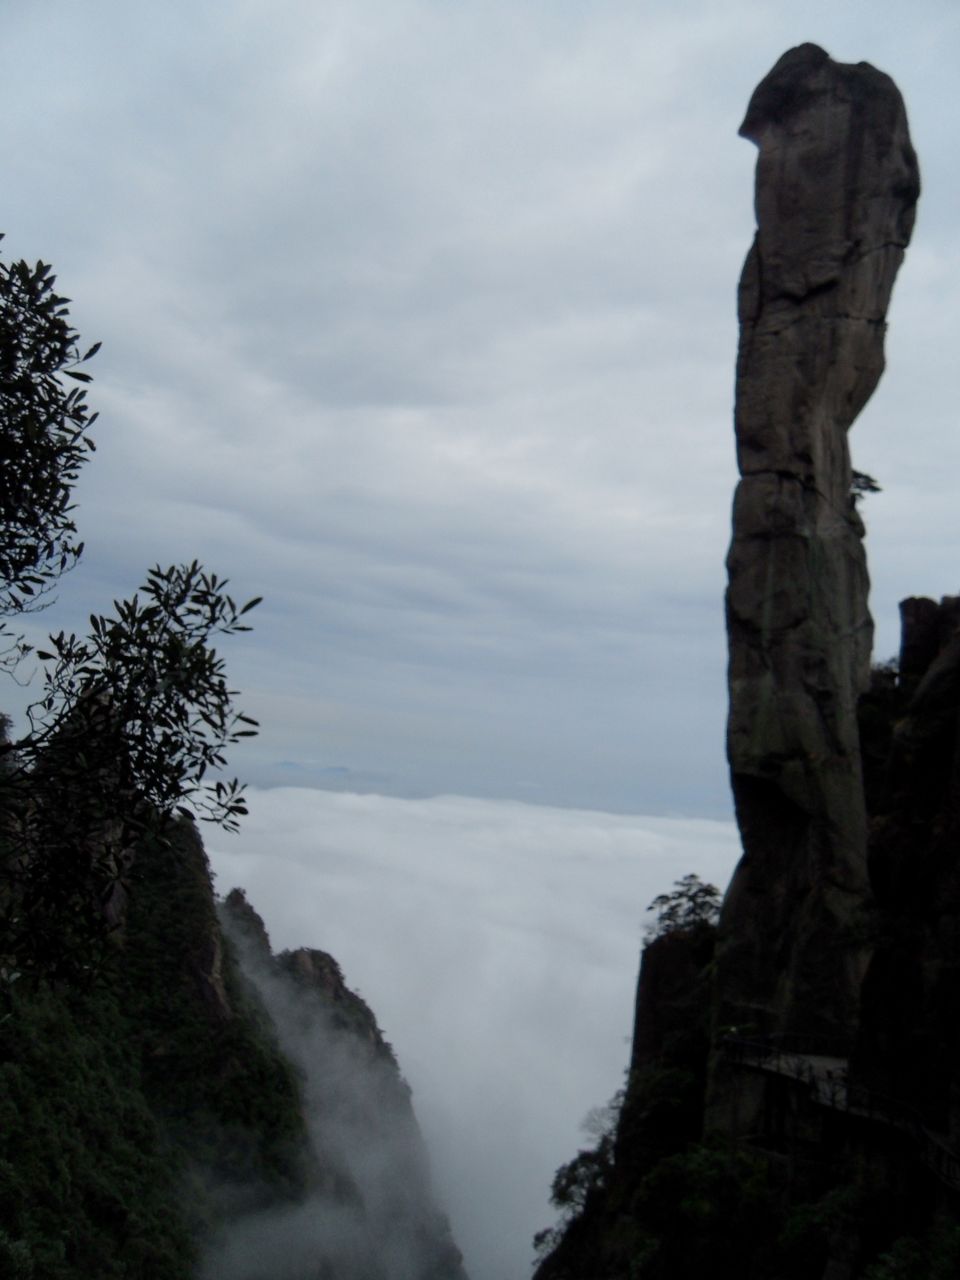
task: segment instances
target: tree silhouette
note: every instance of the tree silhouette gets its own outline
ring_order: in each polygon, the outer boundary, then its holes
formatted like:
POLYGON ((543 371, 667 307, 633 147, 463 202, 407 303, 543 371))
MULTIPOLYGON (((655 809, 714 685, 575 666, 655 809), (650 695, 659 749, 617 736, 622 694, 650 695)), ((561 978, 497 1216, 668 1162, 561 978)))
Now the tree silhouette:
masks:
MULTIPOLYGON (((21 974, 75 978, 97 969, 107 937, 122 921, 128 873, 137 849, 165 836, 174 817, 195 815, 233 830, 246 808, 239 782, 207 779, 225 764, 225 747, 257 732, 256 721, 236 710, 214 639, 250 629, 242 619, 260 598, 238 606, 226 590, 228 583, 194 563, 151 570, 136 596, 114 603, 112 615, 92 614, 87 637, 57 633, 35 655, 42 667, 42 690, 28 710, 28 730, 12 738, 6 716, 0 734, 0 990, 21 974)), ((54 293, 50 266, 20 262, 0 270, 0 618, 35 608, 82 553, 72 513, 72 489, 92 443, 86 432, 92 423, 83 386, 67 389, 62 377, 89 384, 91 375, 76 368, 96 353, 99 343, 79 357, 78 336, 70 326, 65 299, 54 293)), ((31 647, 0 623, 0 664, 10 672, 31 647)))
POLYGON ((11 616, 36 607, 58 578, 78 561, 84 545, 78 541, 71 500, 74 483, 94 443, 87 433, 98 415, 89 413, 84 385, 91 376, 78 367, 97 353, 99 342, 81 356, 76 333, 69 323, 66 300, 54 292, 55 279, 48 264, 20 261, 8 265, 0 261, 0 616, 11 616))
POLYGON ((657 916, 646 932, 646 940, 650 941, 676 931, 688 931, 706 926, 714 926, 718 920, 722 896, 719 890, 711 884, 705 883, 695 874, 690 873, 675 881, 673 891, 667 894, 661 894, 650 903, 647 910, 657 916))

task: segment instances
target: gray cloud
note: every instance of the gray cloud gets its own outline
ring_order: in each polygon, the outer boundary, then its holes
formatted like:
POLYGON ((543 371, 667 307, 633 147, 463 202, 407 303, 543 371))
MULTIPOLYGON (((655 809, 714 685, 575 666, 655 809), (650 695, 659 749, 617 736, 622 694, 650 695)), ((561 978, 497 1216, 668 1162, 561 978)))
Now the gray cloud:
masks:
POLYGON ((222 891, 242 883, 266 922, 276 948, 314 945, 335 954, 349 983, 370 1002, 413 1090, 417 1114, 431 1149, 436 1182, 473 1280, 516 1280, 528 1267, 532 1233, 552 1220, 547 1198, 554 1169, 576 1152, 584 1113, 619 1089, 627 1062, 633 998, 645 905, 689 870, 723 886, 739 852, 732 823, 633 817, 450 796, 413 800, 290 789, 254 793, 249 820, 238 837, 210 839, 212 864, 222 891))
POLYGON ((54 261, 83 332, 106 342, 96 367, 101 449, 79 491, 88 563, 63 595, 64 617, 79 626, 93 601, 130 592, 149 563, 198 556, 268 603, 230 667, 266 731, 246 756, 254 778, 274 779, 280 760, 349 767, 403 793, 451 789, 629 809, 726 813, 721 599, 733 469, 731 418, 735 280, 750 236, 753 150, 735 134, 749 91, 787 45, 815 37, 840 58, 868 58, 894 73, 906 95, 926 182, 918 233, 894 299, 888 377, 853 434, 857 462, 885 487, 867 506, 880 653, 895 648, 895 600, 908 593, 952 590, 957 543, 949 491, 958 460, 950 358, 960 305, 960 265, 955 247, 957 117, 948 54, 958 27, 953 1, 927 4, 921 23, 893 3, 777 7, 755 0, 673 9, 624 3, 449 6, 423 1, 189 7, 184 1, 144 13, 110 0, 83 10, 59 0, 14 12, 1 56, 10 104, 9 250, 54 261), (44 48, 42 81, 27 54, 44 48))

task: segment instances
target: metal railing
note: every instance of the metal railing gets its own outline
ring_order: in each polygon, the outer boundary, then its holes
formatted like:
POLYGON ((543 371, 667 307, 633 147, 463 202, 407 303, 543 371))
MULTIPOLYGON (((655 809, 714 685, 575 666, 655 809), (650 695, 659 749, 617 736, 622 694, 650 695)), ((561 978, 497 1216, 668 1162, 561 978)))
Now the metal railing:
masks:
POLYGON ((849 1080, 847 1050, 837 1042, 819 1041, 814 1037, 772 1036, 761 1039, 727 1035, 720 1040, 720 1048, 737 1065, 767 1072, 795 1080, 807 1089, 811 1098, 816 1104, 896 1129, 908 1135, 918 1146, 921 1161, 946 1185, 960 1192, 960 1155, 950 1147, 943 1136, 928 1128, 916 1108, 849 1080), (843 1048, 843 1054, 826 1051, 828 1045, 834 1049, 843 1048))

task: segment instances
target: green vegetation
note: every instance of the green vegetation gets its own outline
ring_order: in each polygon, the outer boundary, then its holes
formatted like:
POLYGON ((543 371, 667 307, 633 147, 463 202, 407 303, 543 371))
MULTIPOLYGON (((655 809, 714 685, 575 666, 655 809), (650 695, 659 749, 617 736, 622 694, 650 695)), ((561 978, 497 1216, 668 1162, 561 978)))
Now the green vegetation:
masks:
POLYGON ((853 503, 855 507, 866 494, 872 494, 882 492, 882 488, 874 478, 866 473, 853 469, 851 473, 851 481, 850 492, 853 503))
POLYGON ((575 1158, 558 1169, 552 1181, 550 1199, 555 1208, 561 1211, 561 1218, 557 1225, 539 1232, 534 1237, 533 1244, 538 1257, 546 1256, 562 1239, 565 1229, 585 1208, 589 1200, 606 1186, 613 1165, 616 1128, 625 1097, 625 1089, 617 1092, 605 1106, 595 1108, 588 1114, 581 1127, 595 1138, 594 1146, 579 1151, 575 1158))
POLYGON ((748 1254, 763 1251, 776 1221, 774 1193, 771 1189, 768 1167, 761 1158, 730 1145, 696 1143, 658 1162, 640 1183, 636 1195, 636 1213, 657 1246, 649 1251, 657 1276, 709 1274, 717 1277, 745 1273, 744 1260, 748 1254))
POLYGON ((190 801, 200 815, 230 828, 246 809, 238 782, 203 784, 205 773, 224 764, 224 746, 256 731, 252 719, 234 711, 221 660, 210 643, 212 636, 247 629, 238 619, 243 613, 223 591, 224 584, 195 565, 151 571, 140 598, 116 603, 116 617, 93 617, 91 638, 51 636, 53 653, 37 655, 49 661, 43 695, 30 709, 30 731, 15 741, 0 779, 0 803, 6 816, 4 835, 6 881, 0 903, 0 961, 9 980, 16 973, 77 979, 88 975, 103 961, 103 945, 118 917, 118 903, 137 844, 162 833, 170 815, 190 801))
MULTIPOLYGON (((206 779, 225 764, 224 748, 256 732, 256 722, 236 710, 214 639, 249 629, 241 619, 259 600, 238 606, 225 590, 228 584, 196 563, 151 569, 137 595, 115 603, 113 615, 91 615, 88 637, 56 633, 34 656, 43 666, 43 688, 28 712, 29 729, 3 746, 0 779, 0 989, 25 974, 41 978, 87 979, 103 962, 105 940, 116 925, 134 848, 148 836, 161 836, 171 815, 189 804, 199 816, 231 828, 245 809, 240 784, 206 779)), ((72 490, 92 442, 87 432, 94 420, 84 398, 91 375, 77 367, 95 354, 99 343, 80 356, 77 336, 48 264, 0 266, 0 616, 14 616, 36 606, 82 554, 73 517, 72 490)), ((32 649, 0 623, 0 664, 11 672, 32 649)))
MULTIPOLYGON (((684 877, 650 906, 658 914, 642 959, 631 1070, 616 1120, 599 1133, 599 1142, 559 1169, 553 1183, 553 1202, 562 1211, 559 1224, 535 1239, 540 1261, 536 1280, 568 1280, 588 1274, 596 1280, 673 1280, 680 1276, 710 1276, 718 1280, 803 1280, 822 1275, 838 1233, 854 1239, 859 1229, 874 1252, 884 1242, 884 1200, 865 1172, 840 1157, 825 1165, 811 1152, 739 1143, 705 1132, 704 1102, 709 1068, 712 971, 720 893, 691 875, 684 877)), ((880 1273, 869 1280, 891 1280, 896 1273, 880 1273)))
MULTIPOLYGON (((372 1275, 410 1255, 421 1275, 462 1276, 459 1256, 427 1192, 424 1160, 405 1084, 368 1008, 344 988, 335 961, 318 951, 273 961, 264 937, 266 961, 300 1007, 302 1029, 330 1045, 325 1074, 306 1050, 292 1064, 280 1051, 275 1027, 222 932, 196 816, 232 829, 246 809, 240 784, 218 780, 227 747, 257 732, 256 722, 236 709, 215 641, 249 629, 244 618, 259 600, 237 605, 223 580, 194 563, 150 570, 138 593, 91 617, 88 635, 56 633, 35 650, 3 622, 50 601, 58 577, 81 558, 71 494, 91 442, 84 372, 75 333, 46 263, 0 269, 0 669, 13 676, 28 653, 43 673, 23 732, 11 738, 9 718, 0 713, 0 1277, 24 1280, 191 1280, 201 1263, 215 1269, 234 1232, 256 1230, 264 1213, 281 1236, 292 1220, 328 1220, 304 1274, 372 1275), (329 1124, 312 1143, 303 1093, 307 1069, 325 1085, 322 1101, 310 1097, 310 1125, 329 1124), (299 974, 305 956, 315 970, 299 974)), ((243 1258, 265 1276, 277 1263, 243 1258)))
POLYGON ((272 1025, 255 994, 241 976, 218 921, 206 857, 194 825, 184 819, 165 840, 155 842, 134 865, 125 933, 137 942, 124 950, 123 983, 138 1014, 129 1031, 140 1049, 143 1088, 152 1105, 195 1168, 203 1168, 212 1188, 212 1202, 204 1211, 213 1218, 238 1203, 244 1189, 255 1185, 270 1198, 294 1199, 306 1188, 309 1172, 297 1077, 277 1046, 272 1025))
MULTIPOLYGON (((625 1089, 608 1105, 594 1145, 558 1170, 553 1183, 553 1202, 563 1213, 558 1225, 534 1238, 541 1261, 537 1280, 560 1280, 584 1274, 627 1280, 698 1273, 673 1267, 672 1238, 675 1227, 685 1239, 695 1207, 702 1202, 708 1173, 722 1163, 721 1156, 700 1147, 709 1040, 709 995, 720 893, 691 873, 675 882, 673 892, 658 896, 648 909, 657 915, 648 935, 642 962, 633 1058, 625 1089), (649 1010, 645 989, 657 990, 656 1056, 647 1056, 643 1024, 649 1010)), ((744 1194, 743 1219, 749 1218, 752 1192, 744 1194)))
MULTIPOLYGON (((83 384, 91 379, 79 366, 97 353, 98 343, 80 357, 78 334, 70 327, 65 299, 52 291, 55 281, 49 265, 39 262, 33 267, 22 261, 8 265, 0 262, 0 554, 0 617, 9 617, 35 607, 59 577, 76 563, 83 549, 72 516, 71 491, 93 442, 87 433, 98 415, 89 413, 83 384), (81 385, 67 388, 60 380, 60 374, 81 385)), ((0 623, 0 643, 6 638, 8 659, 15 663, 20 651, 17 640, 0 623)))
POLYGON ((184 1280, 191 1275, 195 1249, 178 1206, 184 1161, 164 1138, 140 1088, 139 1066, 126 1036, 127 1025, 117 993, 105 990, 71 994, 21 985, 12 995, 12 1010, 0 1033, 0 1273, 30 1280, 77 1280, 81 1277, 184 1280))
POLYGON ((872 1266, 867 1269, 863 1280, 955 1280, 960 1273, 960 1227, 955 1220, 941 1218, 935 1222, 929 1236, 924 1239, 903 1236, 872 1266))
POLYGON ((714 885, 702 882, 696 874, 690 873, 675 881, 671 893, 658 895, 648 906, 647 911, 655 913, 656 918, 644 936, 646 942, 675 931, 687 931, 716 926, 723 896, 714 885))
MULTIPOLYGON (((557 1170, 552 1200, 562 1214, 558 1225, 534 1238, 540 1261, 535 1280, 673 1280, 681 1276, 709 1276, 717 1280, 812 1280, 842 1254, 857 1280, 942 1280, 960 1274, 960 1229, 947 1220, 927 1233, 931 1189, 921 1172, 892 1176, 882 1162, 901 1170, 905 1154, 895 1135, 890 1153, 865 1160, 839 1144, 839 1130, 827 1159, 817 1131, 796 1122, 797 1095, 780 1095, 784 1130, 741 1142, 705 1132, 704 1106, 709 1066, 712 965, 719 894, 688 875, 650 906, 659 916, 642 958, 632 1065, 616 1122, 598 1131, 599 1142, 557 1170), (895 1236, 914 1226, 918 1235, 895 1236)), ((874 680, 879 713, 889 703, 891 683, 885 669, 874 680)))
MULTIPOLYGON (((576 1203, 557 1227, 535 1238, 541 1261, 538 1280, 564 1280, 588 1273, 600 1280, 672 1280, 679 1276, 709 1276, 722 1280, 806 1280, 823 1274, 836 1233, 877 1217, 877 1205, 855 1169, 801 1168, 799 1182, 781 1156, 717 1137, 706 1140, 690 1136, 688 1107, 694 1096, 681 1077, 650 1073, 634 1093, 632 1118, 626 1110, 607 1150, 613 1153, 599 1179, 592 1164, 580 1158, 558 1171, 556 1188, 577 1180, 576 1203), (670 1106, 671 1084, 680 1085, 681 1094, 670 1106), (635 1140, 645 1148, 646 1158, 638 1158, 635 1140)), ((870 1270, 863 1280, 918 1280, 935 1272, 870 1270)), ((892 1256, 895 1260, 934 1257, 915 1242, 902 1242, 892 1256)))
MULTIPOLYGON (((205 1235, 251 1204, 296 1201, 313 1176, 296 1077, 277 1048, 270 1022, 242 980, 218 928, 206 858, 186 807, 230 829, 245 810, 240 784, 207 779, 223 766, 225 747, 257 731, 255 722, 235 710, 214 638, 248 630, 243 617, 258 601, 238 606, 226 592, 227 583, 194 564, 152 569, 137 595, 91 617, 88 637, 57 633, 34 656, 42 665, 42 687, 29 710, 27 730, 11 741, 5 716, 0 727, 0 1274, 31 1280, 187 1280, 205 1235)), ((22 262, 0 269, 0 617, 10 619, 49 601, 56 582, 82 555, 71 504, 73 486, 92 444, 82 365, 98 348, 82 355, 49 266, 22 262)), ((0 665, 11 675, 30 647, 0 623, 0 665)))
POLYGON ((316 1177, 301 1111, 299 1081, 278 1049, 270 1021, 241 977, 218 928, 206 859, 192 824, 184 821, 134 863, 131 898, 125 929, 115 939, 117 963, 106 967, 93 987, 20 981, 11 989, 9 1015, 0 1027, 0 1273, 32 1280, 188 1280, 204 1240, 235 1215, 264 1205, 298 1202, 316 1177))

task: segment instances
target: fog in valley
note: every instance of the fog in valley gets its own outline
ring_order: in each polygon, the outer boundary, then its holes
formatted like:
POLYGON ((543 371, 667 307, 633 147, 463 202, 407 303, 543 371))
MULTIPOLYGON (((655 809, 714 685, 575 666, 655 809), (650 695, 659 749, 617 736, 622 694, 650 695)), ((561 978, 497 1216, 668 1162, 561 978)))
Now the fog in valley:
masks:
MULTIPOLYGON (((724 885, 739 852, 735 826, 724 822, 634 817, 455 797, 413 800, 290 789, 253 792, 250 815, 238 837, 208 841, 219 892, 241 884, 265 921, 275 948, 318 947, 336 956, 347 983, 366 998, 399 1059, 430 1154, 439 1201, 448 1213, 471 1280, 507 1280, 527 1273, 532 1260, 532 1236, 556 1217, 547 1199, 554 1170, 590 1141, 579 1127, 588 1112, 621 1088, 629 1054, 634 991, 647 904, 688 870, 724 885)), ((296 1056, 309 1066, 310 1048, 298 1042, 296 1056)))

